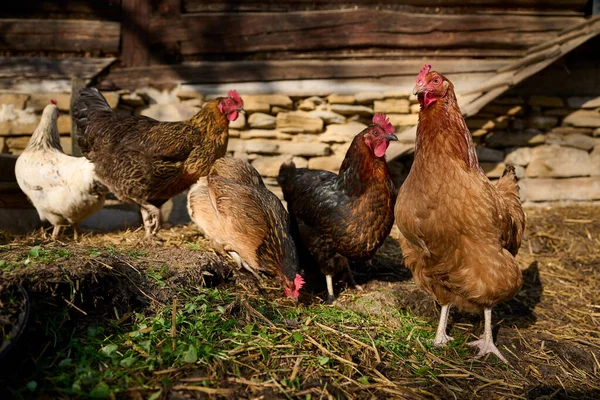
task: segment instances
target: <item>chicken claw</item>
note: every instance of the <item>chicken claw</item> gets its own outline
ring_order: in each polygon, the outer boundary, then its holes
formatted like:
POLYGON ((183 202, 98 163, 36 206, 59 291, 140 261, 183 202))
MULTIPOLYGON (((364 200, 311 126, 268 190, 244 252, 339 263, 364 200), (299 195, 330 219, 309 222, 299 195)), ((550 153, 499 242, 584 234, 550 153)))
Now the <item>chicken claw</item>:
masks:
POLYGON ((145 237, 146 240, 151 240, 156 234, 160 228, 162 224, 161 212, 159 208, 151 204, 147 203, 140 206, 142 207, 140 209, 142 215, 145 231, 146 232, 145 237))
POLYGON ((467 343, 468 346, 476 348, 479 350, 478 353, 477 358, 483 357, 487 354, 491 353, 495 354, 498 358, 508 365, 510 364, 504 356, 500 352, 494 344, 493 339, 491 324, 492 312, 491 308, 486 308, 484 311, 485 323, 485 327, 483 336, 478 340, 467 343))

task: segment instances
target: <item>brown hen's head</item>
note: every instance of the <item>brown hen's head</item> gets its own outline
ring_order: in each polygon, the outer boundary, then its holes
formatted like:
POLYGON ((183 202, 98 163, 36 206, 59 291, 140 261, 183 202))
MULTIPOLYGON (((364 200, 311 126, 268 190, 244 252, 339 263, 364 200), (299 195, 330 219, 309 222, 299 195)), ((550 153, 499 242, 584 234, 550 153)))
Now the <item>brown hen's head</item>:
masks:
POLYGON ((220 101, 218 107, 219 111, 226 116, 229 121, 234 121, 238 118, 239 112, 243 107, 243 101, 235 89, 228 92, 228 97, 220 101))
POLYGON ((394 126, 390 122, 388 118, 384 114, 378 113, 372 119, 373 124, 363 131, 363 139, 365 143, 373 152, 377 158, 384 157, 390 141, 394 140, 398 140, 397 136, 394 134, 395 130, 394 126))
POLYGON ((431 71, 431 65, 426 64, 421 70, 417 78, 417 82, 413 90, 413 92, 417 97, 419 103, 422 109, 427 109, 439 99, 445 97, 450 89, 452 89, 452 83, 441 74, 435 71, 431 71))

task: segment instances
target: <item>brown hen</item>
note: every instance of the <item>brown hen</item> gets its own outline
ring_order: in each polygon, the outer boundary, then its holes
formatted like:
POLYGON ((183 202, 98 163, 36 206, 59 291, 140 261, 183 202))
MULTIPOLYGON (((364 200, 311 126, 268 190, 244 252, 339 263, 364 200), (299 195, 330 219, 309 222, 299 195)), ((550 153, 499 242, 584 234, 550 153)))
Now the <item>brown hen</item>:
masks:
POLYGON ((140 204, 147 239, 156 234, 161 225, 160 206, 172 197, 182 192, 208 173, 215 160, 225 155, 227 146, 229 121, 234 121, 243 106, 243 101, 235 91, 230 91, 228 98, 218 98, 207 102, 197 114, 188 120, 179 122, 161 122, 142 116, 121 114, 113 111, 99 91, 94 88, 86 88, 81 90, 75 103, 73 113, 76 119, 79 145, 85 157, 94 163, 99 180, 122 201, 140 204))
POLYGON ((284 286, 284 294, 297 300, 303 280, 298 273, 298 262, 295 245, 290 233, 290 220, 288 214, 278 198, 266 188, 259 173, 246 161, 225 156, 215 162, 208 176, 200 178, 190 190, 188 196, 188 210, 192 220, 198 224, 205 236, 211 240, 212 247, 219 252, 228 252, 240 267, 245 267, 258 278, 257 271, 261 271, 280 278, 284 286))
POLYGON ((327 303, 334 302, 334 296, 332 278, 338 272, 347 271, 350 278, 349 261, 369 261, 388 235, 393 225, 393 210, 395 198, 395 191, 385 158, 385 153, 391 140, 397 140, 393 127, 383 114, 377 114, 373 119, 373 124, 366 128, 355 137, 343 161, 338 174, 320 170, 299 169, 292 163, 282 165, 277 180, 281 187, 293 221, 295 236, 302 253, 308 251, 326 277, 328 294, 327 303))
POLYGON ((406 265, 411 269, 417 285, 431 294, 442 307, 440 319, 434 344, 443 347, 451 338, 445 333, 450 306, 455 306, 462 310, 478 312, 484 309, 485 329, 483 338, 468 345, 478 348, 480 357, 490 352, 507 362, 493 343, 491 320, 492 307, 515 296, 522 284, 521 272, 515 260, 525 226, 526 218, 520 202, 514 168, 508 167, 496 185, 491 184, 480 167, 470 133, 458 106, 452 83, 440 73, 430 72, 430 66, 426 65, 418 76, 414 91, 421 106, 413 165, 407 178, 399 192, 395 208, 396 223, 401 233, 400 241, 406 265))

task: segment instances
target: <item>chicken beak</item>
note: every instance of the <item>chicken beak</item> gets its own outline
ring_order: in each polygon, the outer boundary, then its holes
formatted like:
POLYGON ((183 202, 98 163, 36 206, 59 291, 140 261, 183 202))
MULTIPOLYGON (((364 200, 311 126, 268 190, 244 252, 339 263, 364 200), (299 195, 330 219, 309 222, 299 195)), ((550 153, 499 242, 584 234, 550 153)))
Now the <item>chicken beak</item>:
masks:
POLYGON ((415 96, 425 91, 425 90, 422 84, 416 84, 413 89, 413 93, 415 96))
POLYGON ((390 141, 398 141, 398 137, 394 134, 392 134, 387 136, 386 135, 385 140, 390 141))

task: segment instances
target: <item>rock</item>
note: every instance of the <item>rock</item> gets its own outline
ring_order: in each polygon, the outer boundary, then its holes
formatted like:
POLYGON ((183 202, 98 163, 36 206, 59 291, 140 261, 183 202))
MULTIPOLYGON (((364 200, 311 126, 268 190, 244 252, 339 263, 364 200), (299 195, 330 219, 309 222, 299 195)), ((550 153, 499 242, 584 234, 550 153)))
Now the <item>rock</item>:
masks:
POLYGON ((586 177, 582 178, 558 179, 533 179, 527 178, 520 182, 522 186, 522 196, 525 200, 534 202, 549 201, 563 201, 567 200, 574 201, 587 201, 600 200, 600 177, 586 177))
MULTIPOLYGON (((19 155, 23 152, 27 145, 30 139, 30 136, 21 136, 17 137, 10 137, 6 139, 6 145, 7 149, 10 153, 15 155, 19 155)), ((61 136, 60 139, 61 147, 63 148, 63 152, 68 155, 72 155, 72 140, 70 136, 61 136)))
POLYGON ((291 140, 293 137, 293 135, 286 133, 284 133, 274 129, 262 130, 264 129, 252 129, 247 131, 241 131, 239 135, 241 139, 270 139, 291 140))
POLYGON ((236 129, 232 129, 230 126, 229 133, 229 137, 232 138, 239 138, 240 136, 240 131, 236 129))
POLYGON ((4 93, 0 95, 0 104, 12 104, 16 110, 23 110, 28 99, 29 99, 29 95, 25 94, 14 94, 4 93))
POLYGON ((485 147, 477 147, 476 150, 479 161, 484 162, 499 163, 504 160, 504 153, 503 151, 485 147))
POLYGON ((600 144, 599 144, 595 146, 593 150, 590 154, 590 159, 593 171, 592 171, 591 175, 594 176, 600 176, 600 144))
POLYGON ((292 159, 297 168, 308 168, 308 159, 307 159, 303 157, 296 157, 298 156, 294 157, 292 159))
POLYGON ((291 157, 286 155, 279 155, 281 156, 263 157, 259 157, 252 161, 252 166, 258 171, 261 176, 268 177, 277 177, 279 173, 280 166, 284 163, 290 161, 291 157))
POLYGON ((418 121, 418 114, 386 114, 392 124, 397 127, 404 126, 408 126, 417 125, 418 121))
POLYGON ((137 93, 127 93, 122 95, 121 96, 121 102, 128 105, 133 107, 137 107, 144 106, 146 103, 143 97, 141 96, 137 93))
POLYGON ((546 143, 550 144, 554 144, 576 148, 581 149, 588 151, 594 147, 595 143, 595 139, 590 136, 578 134, 559 134, 551 132, 546 135, 546 143))
POLYGON ((394 90, 390 91, 386 91, 383 93, 383 97, 387 99, 408 99, 410 95, 411 97, 411 92, 402 90, 394 90))
POLYGON ((518 180, 525 178, 526 174, 525 168, 522 166, 516 165, 514 166, 515 170, 515 174, 518 180))
POLYGON ((509 165, 518 166, 527 166, 531 162, 532 158, 531 148, 527 147, 517 147, 515 148, 510 148, 506 150, 506 155, 504 160, 505 164, 509 165))
POLYGON ((118 92, 112 91, 102 91, 101 93, 104 97, 111 108, 113 109, 117 108, 118 105, 120 100, 120 95, 118 92))
POLYGON ((518 96, 508 96, 504 97, 501 97, 495 100, 492 104, 505 105, 520 105, 524 104, 524 101, 522 97, 518 96))
POLYGON ((499 162, 501 163, 487 162, 480 162, 480 165, 483 170, 486 174, 487 177, 492 179, 496 179, 501 177, 506 167, 505 163, 499 162))
POLYGON ((247 100, 259 103, 264 103, 268 104, 272 106, 277 106, 288 109, 292 108, 293 104, 292 99, 288 96, 276 94, 267 94, 263 95, 247 95, 241 96, 245 104, 247 100))
POLYGON ((315 109, 316 107, 315 103, 313 101, 306 99, 304 99, 299 103, 297 107, 299 110, 306 111, 311 111, 315 109))
POLYGON ((181 90, 176 93, 177 97, 182 100, 197 99, 201 101, 204 101, 204 97, 205 98, 203 94, 194 90, 181 90))
POLYGON ((292 110, 283 107, 277 106, 273 106, 271 109, 271 113, 272 115, 276 115, 279 113, 283 113, 291 111, 292 110))
POLYGON ((545 136, 537 130, 534 129, 517 132, 499 131, 494 132, 487 137, 486 138, 486 145, 490 147, 520 147, 541 144, 545 142, 545 136))
POLYGON ((593 132, 593 136, 596 137, 600 137, 600 127, 598 128, 596 128, 593 132))
POLYGON ((53 99, 56 103, 60 111, 68 111, 70 108, 70 94, 60 93, 38 93, 36 94, 31 94, 27 102, 26 103, 26 107, 32 109, 37 112, 41 112, 53 99))
POLYGON ((198 111, 196 108, 187 106, 177 103, 173 103, 169 104, 153 104, 148 106, 140 111, 139 114, 145 116, 161 121, 167 122, 176 121, 182 121, 190 118, 195 115, 198 111))
POLYGON ((526 176, 530 178, 537 177, 554 177, 559 178, 585 176, 589 176, 593 171, 588 152, 583 150, 567 147, 562 147, 555 145, 544 145, 532 149, 532 159, 526 169, 526 176))
POLYGON ((322 119, 315 117, 309 113, 301 111, 293 111, 289 112, 281 112, 277 114, 276 123, 276 127, 281 131, 287 133, 318 133, 322 132, 324 124, 322 119))
POLYGON ((342 115, 350 115, 369 116, 373 115, 374 112, 372 108, 361 105, 350 105, 338 104, 331 105, 331 111, 332 111, 342 115))
POLYGON ((406 114, 410 112, 409 108, 410 104, 407 99, 389 99, 387 100, 380 100, 374 102, 374 111, 377 113, 383 113, 387 114, 389 113, 406 114))
POLYGON ((6 139, 4 137, 0 137, 0 153, 4 153, 8 152, 8 149, 6 145, 6 139))
POLYGON ((531 116, 527 118, 526 123, 527 127, 530 128, 545 130, 548 130, 556 126, 558 122, 558 118, 553 116, 535 115, 536 116, 531 116))
POLYGON ((331 145, 332 150, 335 155, 340 155, 345 156, 352 143, 351 142, 347 142, 345 143, 336 143, 331 145))
POLYGON ((560 126, 552 129, 550 132, 555 134, 562 135, 579 134, 583 135, 592 136, 593 130, 592 128, 581 128, 566 126, 560 126))
POLYGON ((198 98, 193 98, 195 99, 189 99, 180 101, 180 104, 187 106, 196 108, 199 110, 201 109, 203 102, 202 100, 198 98))
POLYGON ((272 155, 279 154, 289 154, 295 156, 315 157, 328 155, 331 153, 331 149, 327 144, 311 142, 293 142, 277 140, 252 140, 230 139, 228 145, 228 151, 243 153, 254 154, 272 155))
POLYGON ((244 113, 240 113, 239 112, 238 117, 235 121, 230 121, 229 124, 229 128, 231 129, 242 130, 246 128, 246 116, 244 113))
POLYGON ((270 114, 260 113, 254 113, 249 116, 248 123, 251 128, 262 129, 274 129, 276 125, 276 118, 270 114))
MULTIPOLYGON (((35 122, 27 122, 23 123, 18 120, 9 120, 4 122, 0 122, 0 135, 7 136, 31 135, 40 122, 41 116, 33 116, 36 118, 35 122)), ((59 116, 57 123, 59 133, 70 133, 71 129, 71 118, 67 113, 59 116)))
POLYGON ((383 94, 380 92, 361 92, 359 93, 358 93, 354 96, 358 104, 367 104, 372 103, 376 100, 380 100, 384 98, 383 94))
POLYGON ((567 103, 570 108, 575 108, 594 109, 600 107, 600 97, 567 97, 567 103))
POLYGON ((327 143, 342 143, 351 142, 356 135, 367 127, 367 125, 357 122, 353 121, 345 124, 332 124, 327 126, 325 132, 319 136, 319 141, 327 143))
POLYGON ((344 95, 332 94, 327 97, 327 101, 331 104, 354 104, 356 101, 355 97, 350 95, 344 95))
POLYGON ((600 112, 593 110, 577 110, 569 115, 563 120, 563 124, 579 127, 588 127, 595 128, 600 127, 600 112))
POLYGON ((306 99, 307 100, 313 102, 314 104, 318 106, 318 105, 325 104, 326 102, 326 100, 320 97, 316 96, 313 96, 306 99))
POLYGON ((504 129, 508 128, 509 120, 506 116, 500 116, 494 119, 488 119, 470 118, 466 120, 467 126, 470 130, 484 129, 487 130, 504 129))
POLYGON ((547 109, 542 112, 543 115, 559 117, 559 118, 563 118, 568 115, 572 113, 574 110, 567 108, 555 108, 553 109, 547 109))
POLYGON ((325 170, 333 172, 338 172, 344 158, 344 155, 336 155, 338 154, 326 157, 316 157, 308 159, 308 168, 310 169, 325 170))
POLYGON ((472 130, 471 133, 472 137, 477 138, 481 137, 486 135, 489 131, 484 129, 475 129, 477 130, 472 130))
POLYGON ((480 111, 485 113, 489 113, 497 115, 520 116, 524 114, 523 106, 519 105, 513 105, 509 104, 505 105, 497 104, 488 104, 480 111))
POLYGON ((515 130, 520 131, 525 129, 525 121, 521 119, 515 119, 510 122, 510 124, 511 128, 515 130))
POLYGON ((529 98, 528 104, 532 106, 544 107, 553 108, 560 108, 564 107, 564 102, 560 97, 550 96, 534 95, 529 98))
POLYGON ((268 113, 271 111, 271 107, 268 103, 256 101, 251 98, 249 99, 243 98, 244 103, 244 107, 243 107, 246 112, 250 114, 255 112, 268 113))
POLYGON ((416 103, 415 104, 411 104, 409 109, 411 114, 418 114, 420 111, 420 104, 416 103))
POLYGON ((341 124, 345 123, 346 119, 345 117, 341 115, 331 111, 321 110, 316 110, 309 113, 311 116, 319 118, 323 120, 327 124, 341 124))

